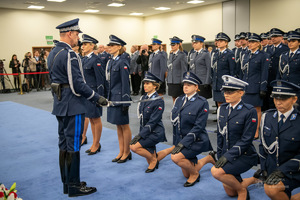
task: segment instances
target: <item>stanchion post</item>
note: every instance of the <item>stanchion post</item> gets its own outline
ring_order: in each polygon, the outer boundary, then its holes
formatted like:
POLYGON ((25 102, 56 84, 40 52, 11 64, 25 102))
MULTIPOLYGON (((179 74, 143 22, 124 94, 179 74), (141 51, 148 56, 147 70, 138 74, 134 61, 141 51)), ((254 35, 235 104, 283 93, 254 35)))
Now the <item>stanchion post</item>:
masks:
POLYGON ((24 93, 23 92, 21 80, 21 73, 20 72, 18 73, 19 83, 20 93, 18 94, 23 95, 24 93))

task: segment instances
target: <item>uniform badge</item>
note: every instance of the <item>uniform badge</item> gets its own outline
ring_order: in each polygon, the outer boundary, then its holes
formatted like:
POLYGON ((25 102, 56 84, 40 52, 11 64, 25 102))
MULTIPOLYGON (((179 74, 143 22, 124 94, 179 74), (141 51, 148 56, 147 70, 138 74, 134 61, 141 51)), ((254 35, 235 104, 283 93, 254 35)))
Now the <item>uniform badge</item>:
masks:
POLYGON ((252 118, 252 122, 256 122, 256 118, 252 118))
POLYGON ((162 107, 158 107, 158 110, 162 110, 162 107))
POLYGON ((194 96, 193 99, 192 97, 190 101, 194 101, 196 98, 194 96))
POLYGON ((298 114, 292 114, 291 118, 289 119, 291 120, 295 120, 297 115, 298 114))
POLYGON ((238 110, 242 109, 243 105, 239 105, 237 109, 238 110))
POLYGON ((236 60, 234 59, 236 58, 232 57, 233 60, 236 60))
POLYGON ((116 61, 119 60, 120 57, 118 57, 120 56, 116 57, 115 61, 116 59, 116 61))
POLYGON ((275 118, 277 115, 277 111, 273 114, 273 118, 275 118))
POLYGON ((101 64, 99 63, 97 63, 97 66, 101 66, 101 64))
POLYGON ((127 66, 124 66, 124 69, 128 69, 127 66))
POLYGON ((209 111, 205 108, 204 111, 205 112, 209 111))

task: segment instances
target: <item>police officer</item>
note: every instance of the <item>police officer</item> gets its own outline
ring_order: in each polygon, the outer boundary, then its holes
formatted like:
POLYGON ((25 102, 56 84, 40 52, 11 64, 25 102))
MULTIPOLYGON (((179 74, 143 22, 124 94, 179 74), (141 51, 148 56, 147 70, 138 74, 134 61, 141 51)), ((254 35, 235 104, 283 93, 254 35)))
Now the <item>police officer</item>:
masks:
POLYGON ((107 100, 89 87, 85 82, 80 58, 72 49, 77 43, 79 38, 77 34, 81 33, 78 23, 79 19, 75 19, 64 23, 56 27, 60 32, 60 40, 49 54, 47 62, 51 80, 51 87, 54 94, 54 101, 52 114, 56 115, 58 122, 59 146, 59 162, 61 174, 61 178, 64 186, 64 193, 69 195, 69 197, 87 195, 96 192, 96 188, 92 187, 86 187, 86 182, 80 183, 80 149, 81 137, 86 109, 84 104, 85 98, 100 105, 107 105, 107 100))
POLYGON ((182 41, 181 39, 175 36, 172 38, 170 38, 171 45, 171 49, 172 49, 167 63, 168 65, 167 81, 168 87, 168 95, 173 97, 173 103, 177 97, 183 94, 182 87, 181 82, 182 84, 182 77, 183 73, 187 71, 187 59, 186 55, 182 50, 182 46, 181 48, 180 44, 182 41))
MULTIPOLYGON (((103 67, 104 71, 105 71, 108 60, 112 57, 111 56, 107 51, 106 53, 104 45, 99 45, 98 52, 98 56, 101 60, 101 66, 103 67)), ((107 97, 108 83, 109 82, 105 81, 104 90, 104 96, 107 97)))
POLYGON ((201 80, 202 83, 203 84, 199 85, 199 90, 198 94, 208 99, 212 97, 211 88, 211 56, 209 52, 205 49, 203 48, 205 39, 204 37, 197 35, 192 35, 192 43, 194 51, 190 54, 190 71, 197 75, 200 80, 201 80))
MULTIPOLYGON (((145 102, 141 102, 138 106, 138 117, 140 120, 140 129, 139 134, 132 139, 130 147, 131 150, 141 156, 146 158, 149 166, 145 172, 150 173, 157 169, 159 165, 159 161, 156 155, 156 145, 160 142, 166 142, 165 131, 162 121, 162 117, 164 109, 164 101, 161 99, 151 101, 145 102)), ((145 93, 141 98, 141 100, 152 99, 156 98, 159 96, 157 92, 159 88, 161 80, 157 76, 147 71, 143 80, 145 93)))
POLYGON ((199 170, 197 170, 196 165, 198 161, 196 156, 203 152, 212 150, 212 149, 206 129, 205 129, 209 111, 209 106, 207 100, 197 94, 198 87, 201 83, 201 81, 194 73, 190 72, 185 72, 183 75, 183 87, 184 95, 179 96, 176 100, 171 112, 171 121, 173 125, 173 144, 175 147, 172 151, 171 160, 176 164, 182 169, 183 174, 187 179, 186 184, 185 182, 184 187, 188 187, 192 186, 197 182, 199 182, 200 178, 199 170))
MULTIPOLYGON (((101 66, 101 61, 99 57, 94 53, 94 49, 96 49, 96 44, 99 42, 96 39, 86 34, 83 34, 82 39, 82 51, 86 56, 83 57, 82 62, 83 67, 84 75, 86 82, 94 91, 103 96, 104 94, 105 76, 105 72, 103 66, 101 66)), ((98 107, 94 104, 89 101, 86 101, 86 115, 85 115, 87 123, 85 123, 85 131, 88 125, 88 121, 90 121, 93 138, 93 145, 85 152, 89 155, 93 155, 100 151, 101 148, 100 141, 102 130, 102 122, 100 117, 102 116, 102 107, 98 107)), ((86 135, 82 134, 85 136, 82 139, 83 143, 85 143, 86 135)))
POLYGON ((237 34, 235 36, 235 46, 232 50, 235 56, 236 70, 237 77, 239 77, 241 68, 240 58, 240 54, 242 50, 242 46, 240 40, 240 36, 241 35, 237 34))
POLYGON ((211 61, 212 71, 212 78, 213 86, 212 84, 213 94, 213 100, 217 102, 219 107, 223 102, 225 102, 224 96, 222 94, 220 90, 222 86, 223 82, 222 78, 220 78, 224 75, 229 75, 236 76, 235 65, 235 59, 234 55, 232 51, 228 49, 228 44, 231 40, 228 35, 222 32, 219 32, 216 37, 217 43, 219 50, 218 52, 213 53, 211 61))
POLYGON ((270 109, 262 116, 261 135, 261 143, 259 147, 260 151, 261 170, 265 177, 264 188, 267 195, 273 200, 287 200, 291 198, 291 192, 296 188, 300 187, 300 172, 299 168, 300 160, 300 133, 299 135, 300 122, 299 111, 293 106, 297 100, 296 94, 300 91, 300 86, 294 84, 283 80, 275 80, 270 84, 273 88, 272 95, 276 109, 270 109))
POLYGON ((268 34, 266 33, 261 33, 260 35, 261 39, 261 43, 262 51, 263 51, 267 53, 268 53, 268 34))
MULTIPOLYGON (((108 93, 108 99, 111 101, 127 101, 131 100, 130 93, 129 70, 129 63, 124 53, 124 45, 126 45, 126 42, 114 35, 109 36, 110 41, 108 45, 109 46, 109 50, 112 56, 107 65, 106 72, 106 78, 109 84, 108 93)), ((111 162, 124 163, 129 159, 130 161, 132 157, 131 154, 129 144, 131 140, 131 132, 129 124, 129 119, 128 110, 130 104, 117 104, 112 106, 108 107, 107 112, 107 121, 113 124, 116 124, 119 144, 119 153, 116 158, 115 157, 111 162)))
POLYGON ((258 124, 255 136, 256 140, 259 136, 258 134, 261 115, 261 108, 263 104, 263 99, 266 97, 267 83, 268 76, 269 60, 268 54, 260 50, 260 46, 261 38, 258 34, 252 32, 248 39, 249 44, 249 48, 250 54, 243 55, 242 61, 242 65, 241 69, 242 71, 240 79, 250 84, 245 88, 245 94, 242 99, 245 103, 253 105, 256 109, 258 117, 258 124))
POLYGON ((217 152, 218 160, 211 170, 212 175, 218 180, 222 182, 225 190, 228 196, 238 196, 238 199, 250 199, 249 194, 245 186, 242 184, 243 180, 240 175, 241 174, 247 171, 257 164, 258 158, 255 148, 252 143, 255 133, 257 125, 257 113, 253 106, 245 103, 241 99, 248 84, 246 82, 231 76, 225 75, 221 77, 224 81, 222 88, 226 101, 226 102, 219 107, 217 117, 218 120, 217 125, 217 152))
MULTIPOLYGON (((284 32, 281 30, 277 28, 272 28, 270 31, 270 35, 273 45, 272 47, 271 45, 270 64, 268 76, 268 83, 269 84, 274 80, 276 79, 278 71, 279 65, 279 58, 282 53, 289 51, 289 47, 283 44, 282 45, 282 40, 284 32)), ((272 91, 272 87, 269 85, 268 85, 267 90, 267 96, 269 108, 274 108, 274 104, 272 99, 270 97, 272 91)))
POLYGON ((131 49, 130 64, 130 72, 131 80, 132 90, 132 94, 135 96, 139 94, 140 87, 141 83, 141 77, 139 73, 141 70, 141 65, 136 62, 139 55, 138 46, 136 45, 132 45, 131 49))
MULTIPOLYGON (((300 51, 299 47, 300 43, 300 33, 299 33, 295 31, 292 31, 288 32, 288 43, 289 51, 284 53, 280 56, 279 68, 279 72, 277 75, 277 79, 280 79, 288 81, 297 85, 300 86, 300 51)), ((298 100, 297 102, 300 106, 300 93, 297 94, 298 100)))
MULTIPOLYGON (((247 33, 243 32, 241 32, 240 34, 240 38, 241 48, 243 49, 241 49, 239 57, 240 58, 239 62, 240 61, 239 67, 241 67, 242 59, 243 55, 247 54, 249 53, 248 44, 247 37, 247 33)), ((238 69, 239 75, 239 77, 243 76, 239 73, 241 73, 241 69, 238 69)))
POLYGON ((149 70, 147 70, 156 76, 161 80, 161 84, 157 92, 161 96, 165 94, 166 90, 165 78, 165 74, 167 70, 167 62, 166 58, 167 58, 162 51, 160 51, 162 41, 154 38, 152 38, 152 49, 153 53, 150 55, 148 65, 149 63, 149 70))

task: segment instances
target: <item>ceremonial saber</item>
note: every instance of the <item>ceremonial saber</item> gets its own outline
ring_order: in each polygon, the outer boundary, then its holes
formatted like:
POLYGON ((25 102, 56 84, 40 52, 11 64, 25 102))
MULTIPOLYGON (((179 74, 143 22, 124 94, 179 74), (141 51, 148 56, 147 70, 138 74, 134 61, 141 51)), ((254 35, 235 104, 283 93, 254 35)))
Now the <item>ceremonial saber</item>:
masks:
POLYGON ((138 103, 152 101, 164 98, 161 96, 157 96, 159 97, 156 97, 148 99, 137 100, 125 101, 108 101, 108 106, 115 106, 115 104, 125 104, 138 103))

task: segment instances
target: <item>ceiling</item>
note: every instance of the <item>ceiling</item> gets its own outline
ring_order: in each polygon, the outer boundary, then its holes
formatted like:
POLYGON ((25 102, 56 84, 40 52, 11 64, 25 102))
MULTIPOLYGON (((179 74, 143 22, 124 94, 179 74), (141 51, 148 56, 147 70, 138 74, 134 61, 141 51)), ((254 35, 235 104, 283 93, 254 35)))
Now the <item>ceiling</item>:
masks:
MULTIPOLYGON (((94 14, 120 15, 128 16, 131 12, 144 13, 142 17, 154 15, 169 12, 181 10, 190 8, 223 2, 229 0, 204 0, 204 3, 196 4, 192 4, 186 3, 190 0, 67 0, 61 3, 54 2, 50 2, 46 0, 28 0, 30 1, 22 0, 0 0, 0 8, 23 9, 30 10, 26 7, 31 5, 44 6, 45 8, 40 10, 43 11, 70 12, 75 13, 84 13, 84 10, 89 9, 96 9, 101 11, 94 14), (125 3, 125 6, 121 7, 108 7, 107 5, 113 2, 121 2, 125 3), (164 11, 155 10, 156 7, 168 7, 172 9, 164 11)), ((34 11, 35 9, 29 9, 34 11)))

